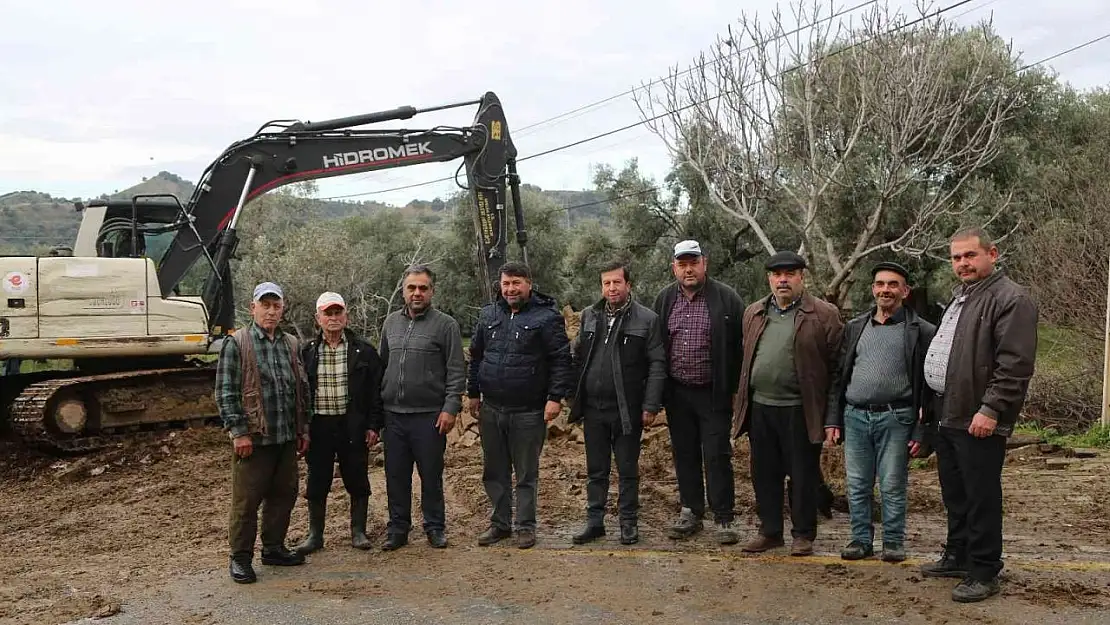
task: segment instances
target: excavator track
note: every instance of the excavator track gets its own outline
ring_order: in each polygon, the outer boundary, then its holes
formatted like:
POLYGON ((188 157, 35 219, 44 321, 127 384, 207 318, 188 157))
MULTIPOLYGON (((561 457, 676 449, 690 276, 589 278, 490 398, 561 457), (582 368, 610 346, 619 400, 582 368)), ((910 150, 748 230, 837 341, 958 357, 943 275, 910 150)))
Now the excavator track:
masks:
POLYGON ((13 434, 28 445, 50 453, 68 455, 88 453, 109 447, 126 440, 136 432, 165 430, 170 427, 182 427, 202 425, 218 418, 213 392, 215 376, 215 367, 184 367, 180 368, 141 370, 49 379, 32 383, 21 389, 10 405, 10 426, 13 434))

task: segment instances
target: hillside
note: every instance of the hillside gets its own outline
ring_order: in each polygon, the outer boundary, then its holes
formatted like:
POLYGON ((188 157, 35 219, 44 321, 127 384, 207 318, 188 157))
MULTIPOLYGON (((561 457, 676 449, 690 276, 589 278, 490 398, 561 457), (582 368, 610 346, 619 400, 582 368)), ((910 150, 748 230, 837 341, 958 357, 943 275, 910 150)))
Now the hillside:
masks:
MULTIPOLYGON (((43 253, 52 245, 73 243, 81 217, 74 207, 74 203, 83 198, 63 198, 36 191, 14 191, 0 196, 0 254, 43 253)), ((403 206, 394 206, 372 201, 310 201, 311 215, 323 219, 335 219, 373 214, 383 210, 397 211, 407 219, 432 227, 444 227, 449 216, 447 202, 440 198, 431 200, 415 199, 403 206)), ((575 207, 567 213, 568 225, 573 225, 583 220, 595 219, 608 223, 609 207, 597 191, 545 190, 532 187, 560 206, 575 207)), ((137 194, 172 193, 184 202, 189 198, 195 187, 194 183, 164 170, 154 177, 145 178, 133 187, 103 194, 99 198, 128 198, 137 194)))

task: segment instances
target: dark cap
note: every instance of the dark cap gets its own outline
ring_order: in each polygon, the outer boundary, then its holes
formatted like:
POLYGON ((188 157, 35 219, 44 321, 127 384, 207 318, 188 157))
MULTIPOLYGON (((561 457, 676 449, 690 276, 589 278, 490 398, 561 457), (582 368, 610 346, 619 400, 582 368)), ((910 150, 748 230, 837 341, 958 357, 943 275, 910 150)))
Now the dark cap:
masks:
POLYGON ((901 264, 891 261, 883 261, 874 265, 871 271, 872 279, 880 271, 890 271, 901 275, 908 284, 910 277, 909 271, 901 264))
POLYGON ((795 252, 787 250, 783 250, 772 255, 765 265, 766 270, 785 269, 802 269, 806 268, 806 262, 804 258, 795 252))

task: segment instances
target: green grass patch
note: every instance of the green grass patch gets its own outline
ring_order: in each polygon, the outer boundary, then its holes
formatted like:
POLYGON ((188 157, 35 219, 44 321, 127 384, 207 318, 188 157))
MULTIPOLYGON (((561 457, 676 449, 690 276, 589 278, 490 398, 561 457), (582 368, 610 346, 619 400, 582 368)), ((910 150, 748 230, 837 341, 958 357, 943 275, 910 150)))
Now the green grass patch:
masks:
POLYGON ((1046 442, 1064 447, 1079 448, 1091 448, 1110 449, 1110 428, 1097 423, 1085 431, 1077 433, 1061 433, 1055 428, 1050 426, 1046 427, 1034 422, 1022 422, 1015 427, 1015 433, 1042 437, 1046 442))
POLYGON ((1062 434, 1083 435, 1098 421, 1101 414, 1102 391, 1103 343, 1100 330, 1094 332, 1074 328, 1041 324, 1038 330, 1038 345, 1036 365, 1024 411, 1024 418, 1062 434))

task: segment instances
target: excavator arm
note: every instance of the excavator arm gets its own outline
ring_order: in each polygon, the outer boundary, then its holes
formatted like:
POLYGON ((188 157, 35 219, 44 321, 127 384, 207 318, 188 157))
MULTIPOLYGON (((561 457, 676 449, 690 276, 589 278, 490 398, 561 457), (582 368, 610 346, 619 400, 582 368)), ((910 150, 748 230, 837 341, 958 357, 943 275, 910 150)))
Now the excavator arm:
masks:
POLYGON ((516 153, 500 102, 495 93, 487 92, 481 99, 418 110, 410 106, 392 110, 318 122, 270 122, 252 136, 229 146, 205 171, 185 207, 179 231, 158 264, 159 285, 163 295, 170 296, 196 262, 204 262, 212 268, 201 297, 210 311, 212 334, 223 335, 235 323, 229 264, 237 245, 237 224, 244 206, 268 191, 296 182, 462 158, 475 216, 479 271, 485 299, 492 301, 496 296, 497 271, 506 258, 505 189, 512 193, 517 240, 527 261, 527 244, 516 169, 516 153), (479 108, 472 125, 465 127, 441 126, 425 130, 365 129, 357 126, 412 117, 420 113, 476 104, 479 108))

